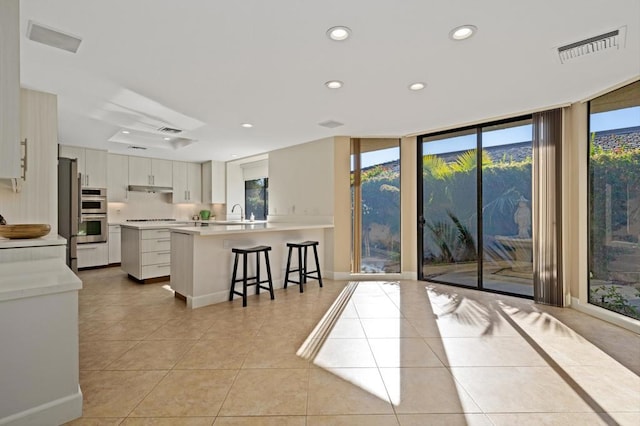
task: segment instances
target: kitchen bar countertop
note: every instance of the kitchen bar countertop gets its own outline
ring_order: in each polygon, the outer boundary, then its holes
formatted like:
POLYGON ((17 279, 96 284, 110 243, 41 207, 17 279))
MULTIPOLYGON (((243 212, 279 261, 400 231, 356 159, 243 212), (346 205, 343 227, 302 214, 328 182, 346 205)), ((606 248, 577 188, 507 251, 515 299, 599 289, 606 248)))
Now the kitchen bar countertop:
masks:
POLYGON ((129 228, 141 230, 150 229, 160 229, 169 228, 182 227, 190 225, 194 223, 193 221, 175 221, 159 222, 151 221, 149 222, 123 222, 118 224, 123 228, 129 228))
POLYGON ((297 230, 310 229, 314 229, 333 228, 333 224, 303 223, 269 222, 263 223, 244 222, 236 224, 209 224, 209 226, 172 227, 170 232, 175 232, 183 234, 188 234, 196 236, 213 236, 231 234, 259 232, 271 232, 297 230))

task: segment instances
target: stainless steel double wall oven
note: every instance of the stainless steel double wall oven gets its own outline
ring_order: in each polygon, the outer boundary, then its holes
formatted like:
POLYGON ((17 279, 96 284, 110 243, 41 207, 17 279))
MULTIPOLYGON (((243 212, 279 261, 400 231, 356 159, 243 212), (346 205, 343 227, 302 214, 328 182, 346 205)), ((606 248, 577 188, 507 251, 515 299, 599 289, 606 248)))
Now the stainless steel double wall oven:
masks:
POLYGON ((82 188, 80 200, 80 222, 78 226, 78 243, 87 243, 106 242, 108 234, 107 213, 107 197, 105 188, 82 188))

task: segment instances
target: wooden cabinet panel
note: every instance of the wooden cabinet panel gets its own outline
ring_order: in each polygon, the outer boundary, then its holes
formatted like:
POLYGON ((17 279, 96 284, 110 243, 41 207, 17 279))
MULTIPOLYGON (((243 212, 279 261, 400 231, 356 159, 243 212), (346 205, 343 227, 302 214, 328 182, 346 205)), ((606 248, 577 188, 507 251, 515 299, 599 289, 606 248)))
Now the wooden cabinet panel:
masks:
POLYGON ((0 133, 0 178, 19 178, 21 174, 20 121, 20 53, 19 42, 20 38, 19 31, 19 0, 3 0, 0 5, 0 133))
POLYGON ((107 159, 107 196, 109 202, 125 202, 128 198, 128 192, 127 187, 129 183, 129 176, 128 157, 124 155, 112 154, 108 154, 107 159))
POLYGON ((168 160, 152 159, 151 167, 153 184, 151 185, 157 186, 172 187, 172 161, 168 160))
POLYGON ((85 149, 85 153, 84 170, 86 182, 84 186, 98 188, 107 188, 107 152, 105 151, 89 149, 85 149))
POLYGON ((60 145, 59 152, 59 157, 72 158, 77 159, 78 171, 81 175, 81 185, 84 187, 103 188, 107 188, 107 152, 105 151, 64 145, 60 145))
POLYGON ((108 243, 96 243, 94 244, 78 244, 77 248, 78 268, 101 266, 107 265, 109 261, 108 243))
POLYGON ((109 264, 120 263, 121 261, 121 229, 119 225, 109 225, 108 248, 108 254, 109 264))
POLYGON ((129 184, 132 185, 151 185, 151 159, 149 158, 138 157, 128 156, 129 184))
POLYGON ((226 203, 226 166, 224 162, 210 161, 202 164, 202 202, 206 204, 222 203, 226 203))
POLYGON ((200 203, 202 198, 201 195, 202 181, 201 174, 201 165, 197 163, 190 163, 174 161, 173 164, 173 192, 172 199, 173 203, 200 203))

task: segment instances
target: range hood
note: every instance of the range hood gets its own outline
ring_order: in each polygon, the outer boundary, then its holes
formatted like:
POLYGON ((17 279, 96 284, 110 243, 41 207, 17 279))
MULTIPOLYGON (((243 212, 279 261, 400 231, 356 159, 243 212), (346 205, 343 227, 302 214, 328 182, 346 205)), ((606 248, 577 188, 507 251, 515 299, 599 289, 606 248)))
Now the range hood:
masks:
POLYGON ((128 188, 129 191, 139 192, 156 193, 172 193, 174 188, 170 187, 156 186, 144 185, 129 185, 128 188))

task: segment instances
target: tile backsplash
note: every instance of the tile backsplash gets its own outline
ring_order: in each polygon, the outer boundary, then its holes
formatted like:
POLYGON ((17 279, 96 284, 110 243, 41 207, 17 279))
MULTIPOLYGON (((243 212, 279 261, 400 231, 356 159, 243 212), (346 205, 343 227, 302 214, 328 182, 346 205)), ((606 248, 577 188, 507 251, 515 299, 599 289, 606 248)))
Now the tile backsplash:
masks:
POLYGON ((181 220, 187 220, 198 214, 202 210, 211 210, 213 216, 215 215, 217 219, 225 219, 225 215, 226 209, 224 204, 171 204, 171 194, 136 192, 128 192, 128 202, 112 202, 108 203, 108 219, 109 223, 116 223, 125 221, 128 219, 156 219, 171 218, 181 220))

